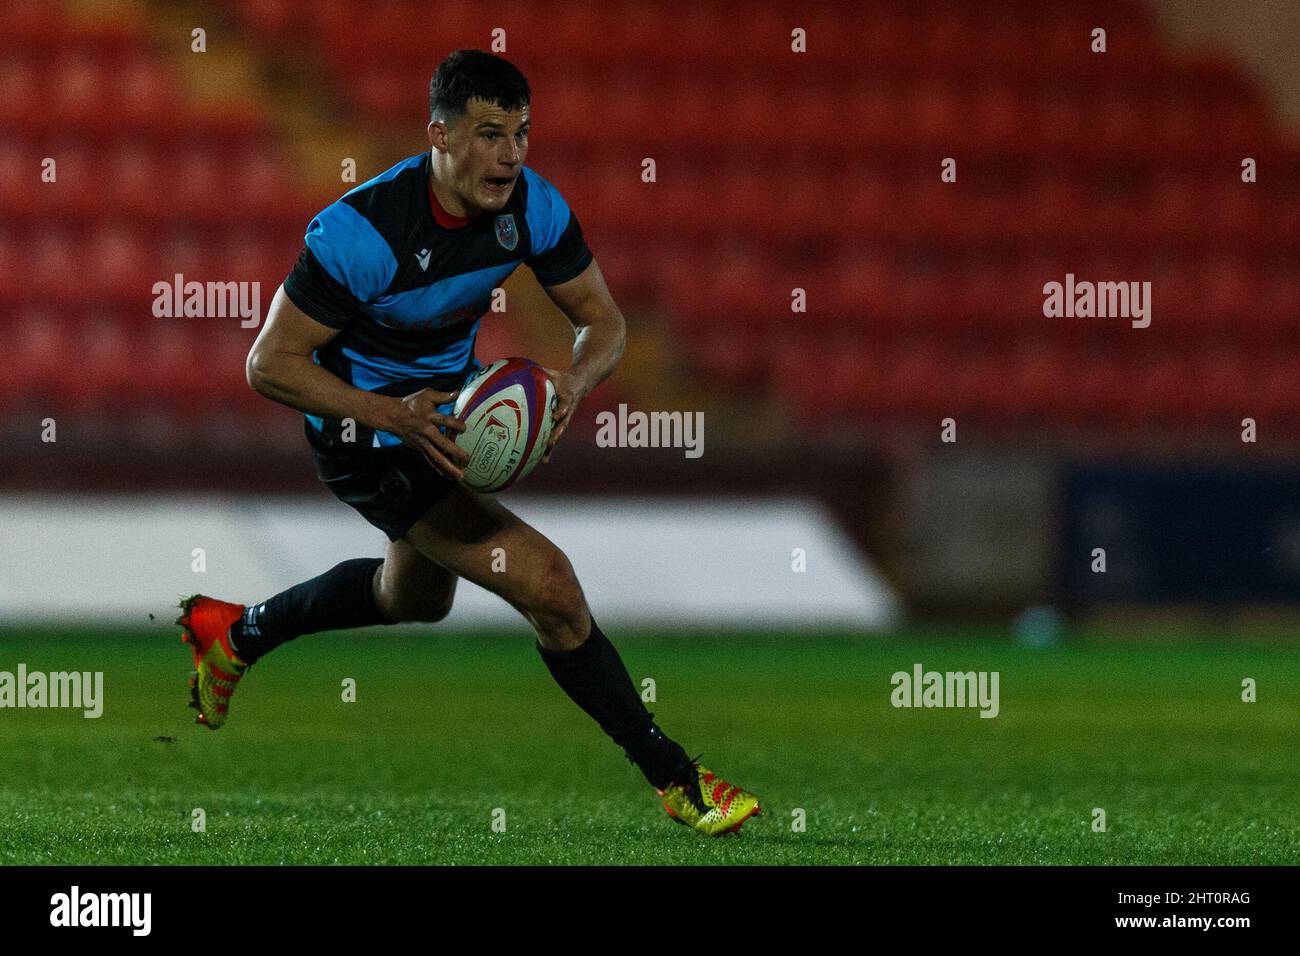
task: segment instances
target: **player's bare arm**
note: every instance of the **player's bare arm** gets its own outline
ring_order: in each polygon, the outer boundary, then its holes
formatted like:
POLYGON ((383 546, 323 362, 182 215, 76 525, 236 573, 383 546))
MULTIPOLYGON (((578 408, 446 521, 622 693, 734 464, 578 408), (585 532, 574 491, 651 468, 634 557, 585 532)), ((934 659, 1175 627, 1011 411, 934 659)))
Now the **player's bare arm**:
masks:
POLYGON ((261 395, 303 412, 336 418, 352 418, 360 424, 397 434, 405 443, 422 451, 441 472, 458 481, 469 455, 440 429, 462 432, 465 426, 460 419, 437 412, 438 405, 454 400, 455 394, 423 389, 401 398, 377 394, 351 386, 313 361, 312 353, 335 337, 338 331, 310 318, 289 299, 281 285, 273 298, 266 321, 247 356, 246 372, 249 385, 261 395))
POLYGON ((549 461, 551 451, 567 426, 578 403, 615 370, 623 354, 626 337, 625 320, 608 289, 598 264, 595 259, 579 276, 565 283, 543 288, 574 326, 576 336, 571 367, 566 371, 547 370, 555 383, 558 401, 554 414, 554 423, 543 462, 549 461))

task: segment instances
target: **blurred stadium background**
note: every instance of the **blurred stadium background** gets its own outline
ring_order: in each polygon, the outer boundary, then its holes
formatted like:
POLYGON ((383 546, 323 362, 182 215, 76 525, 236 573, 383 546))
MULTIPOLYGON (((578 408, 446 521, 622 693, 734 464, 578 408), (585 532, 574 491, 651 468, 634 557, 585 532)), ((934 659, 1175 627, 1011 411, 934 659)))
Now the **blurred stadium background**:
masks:
MULTIPOLYGON (((340 164, 355 159, 359 183, 424 147, 429 73, 451 49, 488 46, 497 27, 534 90, 531 164, 560 187, 578 214, 632 332, 623 368, 587 402, 552 463, 526 483, 556 541, 593 538, 590 553, 642 552, 656 513, 676 532, 645 555, 648 566, 696 561, 674 586, 704 597, 748 584, 772 599, 733 613, 750 625, 791 613, 813 625, 885 628, 897 617, 1013 622, 1050 641, 1060 620, 1286 630, 1300 604, 1300 89, 1294 51, 1300 8, 1287 2, 998 0, 989 3, 525 2, 281 0, 2 0, 0 39, 0 322, 8 348, 0 387, 1 617, 68 614, 105 594, 174 590, 144 558, 162 548, 176 575, 190 576, 190 545, 230 542, 212 570, 226 588, 258 594, 383 540, 316 483, 297 413, 261 399, 244 384, 244 357, 257 331, 232 318, 154 318, 152 286, 161 280, 260 281, 263 311, 298 253, 307 221, 345 189, 340 164), (705 412, 706 453, 596 447, 595 412, 618 407, 705 412), (1044 319, 1042 286, 1065 278, 1152 282, 1153 322, 1143 330, 1122 319, 1044 319), (782 578, 767 578, 707 547, 723 538, 782 578), (809 588, 789 583, 792 548, 807 549, 809 588), (190 534, 174 503, 198 497, 203 531, 190 534), (944 157, 957 159, 957 182, 939 181, 944 157), (807 53, 791 52, 793 28, 807 30, 807 53), (1106 29, 1107 52, 1089 50, 1093 28, 1106 29), (57 160, 57 182, 41 181, 43 159, 57 160), (956 421, 956 443, 940 441, 943 419, 956 421), (1107 573, 1091 571, 1096 547, 1106 548, 1107 573), (1256 161, 1258 182, 1242 182, 1244 158, 1256 161), (656 160, 656 182, 640 179, 645 157, 656 160), (793 289, 806 291, 806 312, 791 311, 793 289), (41 441, 45 419, 57 422, 57 441, 41 441), (796 516, 778 534, 769 514, 796 516)), ((483 322, 477 354, 566 361, 569 329, 524 268, 508 281, 509 312, 483 322)), ((588 589, 614 616, 645 582, 588 589)), ((115 612, 143 613, 130 597, 115 612)))

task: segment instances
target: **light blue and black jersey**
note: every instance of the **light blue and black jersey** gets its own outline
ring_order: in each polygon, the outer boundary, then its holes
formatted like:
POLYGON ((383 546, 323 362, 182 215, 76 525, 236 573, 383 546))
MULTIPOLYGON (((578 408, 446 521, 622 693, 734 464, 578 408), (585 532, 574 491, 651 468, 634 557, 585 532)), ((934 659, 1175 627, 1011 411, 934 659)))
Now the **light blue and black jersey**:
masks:
MULTIPOLYGON (((578 221, 555 186, 525 166, 504 209, 451 228, 435 219, 429 187, 430 155, 425 153, 408 159, 345 194, 310 222, 299 259, 284 283, 285 293, 302 312, 340 333, 313 355, 316 362, 356 388, 392 395, 405 395, 426 387, 450 392, 478 366, 473 350, 479 322, 489 308, 491 295, 521 263, 528 265, 543 285, 556 285, 579 276, 593 260, 578 221)), ((399 445, 397 436, 357 425, 356 447, 399 445)), ((339 421, 307 416, 318 438, 332 446, 339 435, 339 421)))

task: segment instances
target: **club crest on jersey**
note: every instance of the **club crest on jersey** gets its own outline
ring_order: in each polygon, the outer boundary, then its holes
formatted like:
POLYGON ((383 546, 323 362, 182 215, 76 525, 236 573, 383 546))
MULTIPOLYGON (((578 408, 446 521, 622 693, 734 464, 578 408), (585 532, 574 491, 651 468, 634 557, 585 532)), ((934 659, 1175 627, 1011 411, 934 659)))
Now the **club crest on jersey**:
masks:
POLYGON ((512 251, 516 248, 519 238, 513 214, 505 214, 496 217, 495 222, 496 237, 501 246, 508 251, 512 251))

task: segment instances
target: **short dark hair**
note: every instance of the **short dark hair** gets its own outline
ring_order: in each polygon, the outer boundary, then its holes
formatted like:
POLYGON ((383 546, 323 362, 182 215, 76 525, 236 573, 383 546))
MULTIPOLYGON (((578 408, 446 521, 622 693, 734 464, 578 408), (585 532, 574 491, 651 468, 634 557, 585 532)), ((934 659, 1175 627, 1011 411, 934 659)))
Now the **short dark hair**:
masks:
POLYGON ((452 52, 439 66, 430 81, 430 119, 457 117, 464 114, 470 99, 478 98, 495 104, 504 110, 513 111, 529 104, 531 95, 529 84, 521 72, 511 63, 503 58, 481 50, 463 49, 452 52))

